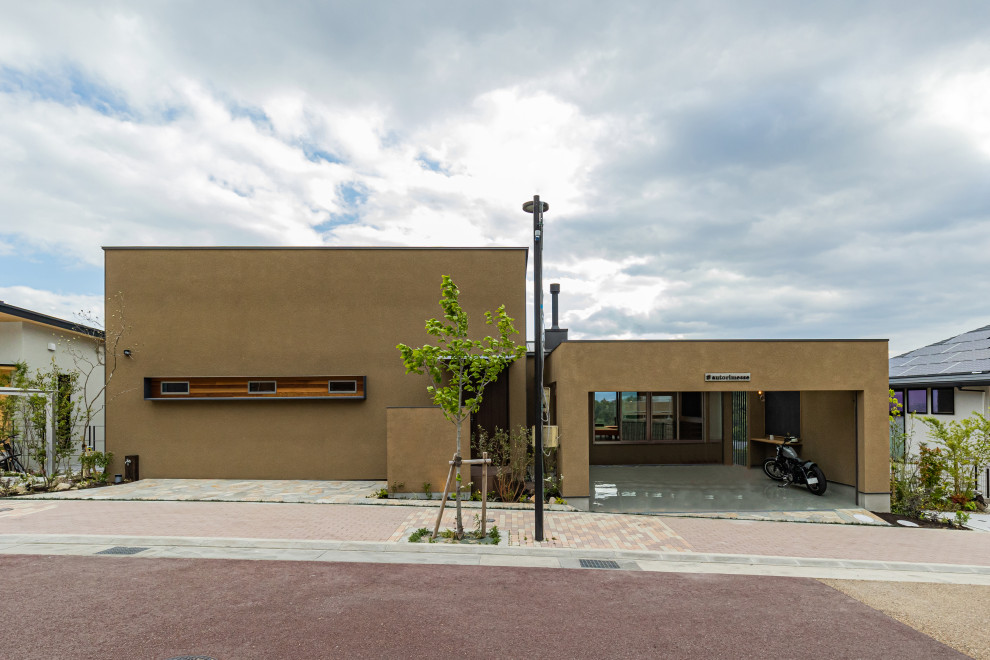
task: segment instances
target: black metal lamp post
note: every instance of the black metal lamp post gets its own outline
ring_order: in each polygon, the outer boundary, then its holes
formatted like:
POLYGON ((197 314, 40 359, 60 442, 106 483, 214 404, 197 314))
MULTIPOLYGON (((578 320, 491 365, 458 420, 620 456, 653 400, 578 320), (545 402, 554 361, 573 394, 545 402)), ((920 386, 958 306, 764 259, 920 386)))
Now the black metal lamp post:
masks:
POLYGON ((535 376, 535 402, 537 416, 534 437, 535 540, 542 543, 544 536, 543 523, 544 505, 543 448, 543 341, 544 323, 543 318, 542 281, 543 213, 549 210, 548 203, 540 201, 539 195, 534 195, 534 199, 523 204, 523 210, 533 215, 534 251, 534 276, 535 376))

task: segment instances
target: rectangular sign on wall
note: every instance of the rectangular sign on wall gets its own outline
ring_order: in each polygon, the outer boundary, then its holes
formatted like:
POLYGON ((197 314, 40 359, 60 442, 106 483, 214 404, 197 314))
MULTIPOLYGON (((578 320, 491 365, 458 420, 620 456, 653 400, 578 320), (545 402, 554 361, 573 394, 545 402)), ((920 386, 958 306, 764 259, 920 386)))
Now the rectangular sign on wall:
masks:
POLYGON ((751 374, 748 372, 744 373, 705 373, 705 382, 749 382, 751 374))

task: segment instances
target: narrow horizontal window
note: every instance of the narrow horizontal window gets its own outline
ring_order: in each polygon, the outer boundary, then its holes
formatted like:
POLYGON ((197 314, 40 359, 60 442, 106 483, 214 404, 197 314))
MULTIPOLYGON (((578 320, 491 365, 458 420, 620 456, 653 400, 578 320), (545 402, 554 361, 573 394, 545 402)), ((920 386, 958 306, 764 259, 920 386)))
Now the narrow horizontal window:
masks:
POLYGON ((189 395, 189 381, 162 381, 160 385, 160 393, 163 395, 189 395))
POLYGON ((248 392, 253 394, 264 393, 276 393, 276 381, 248 381, 248 392))
POLYGON ((353 380, 332 381, 329 381, 328 390, 331 393, 357 393, 357 382, 353 380))

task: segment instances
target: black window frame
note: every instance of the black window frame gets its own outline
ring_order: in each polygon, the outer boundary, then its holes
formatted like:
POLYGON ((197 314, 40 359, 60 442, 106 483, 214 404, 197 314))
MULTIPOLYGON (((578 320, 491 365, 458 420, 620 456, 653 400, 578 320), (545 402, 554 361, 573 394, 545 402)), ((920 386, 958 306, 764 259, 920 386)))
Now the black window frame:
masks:
POLYGON ((944 387, 942 388, 931 388, 931 414, 936 415, 954 415, 954 395, 955 387, 944 387), (936 392, 948 393, 948 410, 944 410, 942 406, 936 409, 936 400, 941 404, 942 396, 937 396, 936 392))
POLYGON ((328 393, 339 394, 354 394, 358 392, 357 384, 357 380, 353 379, 348 379, 344 380, 328 380, 328 393), (343 390, 339 389, 334 389, 334 385, 350 385, 352 389, 343 390))
POLYGON ((928 388, 905 388, 905 407, 904 414, 928 414, 929 408, 928 388), (910 392, 918 392, 916 391, 925 392, 924 409, 922 410, 915 410, 911 408, 910 397, 910 392))
POLYGON ((188 396, 190 393, 190 381, 164 381, 164 380, 159 383, 159 392, 161 396, 188 396), (170 392, 165 391, 167 384, 168 386, 177 385, 185 385, 185 391, 179 392, 174 391, 170 392))

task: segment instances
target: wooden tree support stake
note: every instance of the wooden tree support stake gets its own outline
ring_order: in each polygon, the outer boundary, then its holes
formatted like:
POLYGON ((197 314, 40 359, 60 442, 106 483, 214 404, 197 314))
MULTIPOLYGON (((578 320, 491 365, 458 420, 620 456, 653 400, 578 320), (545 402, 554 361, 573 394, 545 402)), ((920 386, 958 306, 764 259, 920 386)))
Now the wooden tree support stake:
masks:
POLYGON ((438 534, 450 487, 450 483, 456 468, 460 465, 472 465, 481 464, 483 473, 482 500, 482 511, 481 516, 482 524, 481 531, 483 537, 487 535, 486 526, 487 482, 487 467, 492 461, 487 456, 487 452, 483 452, 483 457, 480 459, 470 459, 466 460, 462 459, 455 453, 453 457, 449 462, 450 467, 442 496, 441 505, 431 540, 435 540, 438 534))
POLYGON ((456 452, 450 462, 450 466, 442 496, 441 505, 431 540, 435 540, 437 536, 445 508, 446 501, 451 479, 454 473, 455 467, 459 461, 459 457, 456 452))

